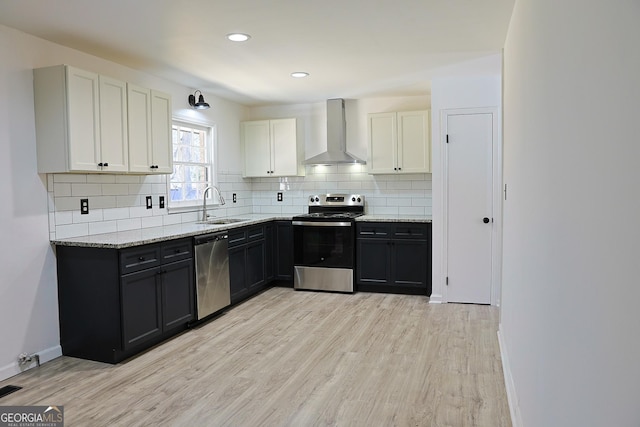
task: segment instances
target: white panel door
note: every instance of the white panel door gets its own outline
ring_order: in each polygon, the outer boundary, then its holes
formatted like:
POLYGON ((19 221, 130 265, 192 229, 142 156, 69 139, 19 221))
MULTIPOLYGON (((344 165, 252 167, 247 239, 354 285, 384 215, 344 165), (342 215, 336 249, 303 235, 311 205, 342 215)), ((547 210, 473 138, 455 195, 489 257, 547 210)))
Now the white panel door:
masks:
POLYGON ((158 173, 172 173, 173 158, 172 145, 172 118, 171 95, 162 92, 151 90, 151 145, 153 172, 158 173))
POLYGON ((459 114, 447 116, 446 129, 448 140, 446 144, 447 156, 447 275, 448 279, 447 300, 453 302, 491 304, 492 264, 492 184, 493 116, 490 112, 477 114, 459 114))
POLYGON ((403 173, 426 173, 430 172, 430 142, 429 111, 412 111, 410 112, 397 112, 398 139, 398 172, 403 173))
POLYGON ((99 76, 100 90, 100 111, 101 149, 100 162, 108 165, 101 169, 108 172, 128 172, 128 137, 127 114, 127 94, 126 83, 122 81, 103 76, 99 76))
POLYGON ((268 120, 243 122, 242 127, 244 158, 244 176, 249 177, 264 177, 271 176, 270 149, 270 125, 268 120))
POLYGON ((272 176, 295 176, 298 172, 296 141, 296 119, 279 119, 270 121, 271 151, 271 163, 273 166, 273 172, 272 176))
POLYGON ((397 172, 397 124, 395 111, 388 113, 376 113, 368 115, 369 157, 367 163, 370 173, 393 173, 397 172))
POLYGON ((67 67, 67 82, 68 96, 67 100, 68 116, 69 166, 70 171, 95 171, 100 170, 98 166, 100 149, 99 106, 99 92, 98 75, 71 67, 67 67))
POLYGON ((129 170, 132 172, 151 172, 152 159, 151 154, 151 92, 149 89, 138 86, 132 84, 128 84, 128 117, 129 139, 129 170))

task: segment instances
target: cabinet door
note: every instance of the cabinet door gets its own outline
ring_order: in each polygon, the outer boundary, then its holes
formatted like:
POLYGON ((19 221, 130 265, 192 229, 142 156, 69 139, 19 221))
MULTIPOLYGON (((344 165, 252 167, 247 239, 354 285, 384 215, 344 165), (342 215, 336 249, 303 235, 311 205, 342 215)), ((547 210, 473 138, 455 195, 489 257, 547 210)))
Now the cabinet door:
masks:
POLYGON ((123 345, 124 351, 162 334, 161 299, 160 288, 157 283, 160 276, 160 270, 154 268, 122 276, 121 281, 121 298, 123 345))
POLYGON ((391 255, 391 243, 386 239, 356 239, 357 248, 356 267, 356 284, 387 284, 391 277, 391 255))
POLYGON ((398 172, 405 173, 426 173, 430 172, 430 138, 429 115, 429 111, 415 111, 411 112, 397 112, 398 138, 398 172))
POLYGON ((277 251, 274 251, 275 245, 274 227, 275 227, 273 223, 269 223, 264 226, 265 246, 265 282, 271 282, 275 277, 275 267, 274 262, 276 255, 277 251))
POLYGON ((236 248, 229 249, 229 266, 231 303, 234 304, 245 298, 247 294, 247 288, 246 281, 247 273, 245 269, 246 262, 245 257, 245 246, 235 247, 236 248))
POLYGON ((274 250, 276 258, 275 263, 275 278, 281 280, 293 280, 293 241, 292 226, 290 221, 277 221, 275 224, 275 248, 274 250))
POLYGON ((131 84, 127 84, 128 98, 128 114, 129 136, 129 170, 132 172, 151 172, 152 159, 150 147, 151 135, 151 90, 131 84))
POLYGON ((157 91, 151 90, 151 158, 153 167, 152 172, 157 173, 172 173, 173 156, 172 151, 172 120, 171 95, 157 91))
POLYGON ((270 126, 268 120, 259 121, 243 122, 241 126, 243 142, 244 168, 244 176, 249 177, 264 177, 271 176, 271 165, 270 161, 271 157, 270 142, 270 126))
POLYGON ((176 327, 182 326, 194 318, 195 310, 193 272, 193 260, 189 259, 168 264, 162 266, 162 300, 163 330, 166 331, 176 327))
POLYGON ((67 113, 69 152, 69 171, 99 171, 100 139, 99 114, 99 86, 98 75, 71 67, 66 67, 67 89, 67 113))
POLYGON ((370 173, 395 173, 397 169, 397 132, 396 113, 377 113, 368 115, 369 157, 367 163, 370 173))
POLYGON ((101 168, 103 171, 112 172, 124 172, 128 171, 128 139, 127 96, 126 82, 103 76, 99 76, 100 123, 100 140, 101 144, 99 162, 108 165, 101 168))
POLYGON ((246 260, 247 282, 247 288, 251 291, 258 291, 261 286, 265 284, 265 242, 264 240, 247 245, 246 250, 246 260))
POLYGON ((392 284, 400 286, 410 286, 424 288, 426 294, 427 286, 427 277, 428 265, 427 267, 428 251, 427 242, 423 240, 393 240, 393 256, 392 263, 394 266, 392 284))
POLYGON ((294 176, 298 174, 297 142, 296 129, 296 118, 291 119, 270 120, 271 151, 271 165, 273 166, 271 176, 294 176))

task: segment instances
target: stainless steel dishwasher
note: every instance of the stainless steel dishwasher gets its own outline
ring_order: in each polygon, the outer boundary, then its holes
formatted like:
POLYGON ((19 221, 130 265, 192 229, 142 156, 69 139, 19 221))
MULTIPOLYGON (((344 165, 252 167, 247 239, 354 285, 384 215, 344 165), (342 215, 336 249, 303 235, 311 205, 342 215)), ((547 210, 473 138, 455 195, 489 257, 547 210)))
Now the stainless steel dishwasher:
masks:
POLYGON ((196 261, 196 288, 197 320, 200 320, 230 305, 230 287, 228 245, 228 232, 221 232, 194 237, 194 241, 196 261))

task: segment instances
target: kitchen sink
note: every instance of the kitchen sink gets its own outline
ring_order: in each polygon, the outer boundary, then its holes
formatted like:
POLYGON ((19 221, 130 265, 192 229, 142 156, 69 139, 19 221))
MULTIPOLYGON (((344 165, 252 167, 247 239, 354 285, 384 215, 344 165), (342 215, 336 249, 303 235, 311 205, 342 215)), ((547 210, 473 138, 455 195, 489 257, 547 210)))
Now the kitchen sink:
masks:
POLYGON ((239 222, 247 221, 247 219, 229 218, 214 218, 204 221, 199 221, 198 224, 220 225, 231 224, 239 222))

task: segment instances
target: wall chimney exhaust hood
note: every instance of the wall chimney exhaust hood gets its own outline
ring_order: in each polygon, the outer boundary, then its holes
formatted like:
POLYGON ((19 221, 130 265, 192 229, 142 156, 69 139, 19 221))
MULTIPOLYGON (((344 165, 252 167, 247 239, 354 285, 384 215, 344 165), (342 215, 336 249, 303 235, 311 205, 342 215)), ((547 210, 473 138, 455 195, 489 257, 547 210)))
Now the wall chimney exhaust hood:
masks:
POLYGON ((327 151, 306 160, 304 163, 308 165, 325 165, 350 163, 361 164, 365 164, 366 162, 346 152, 346 131, 345 108, 343 99, 329 99, 327 102, 327 151))

